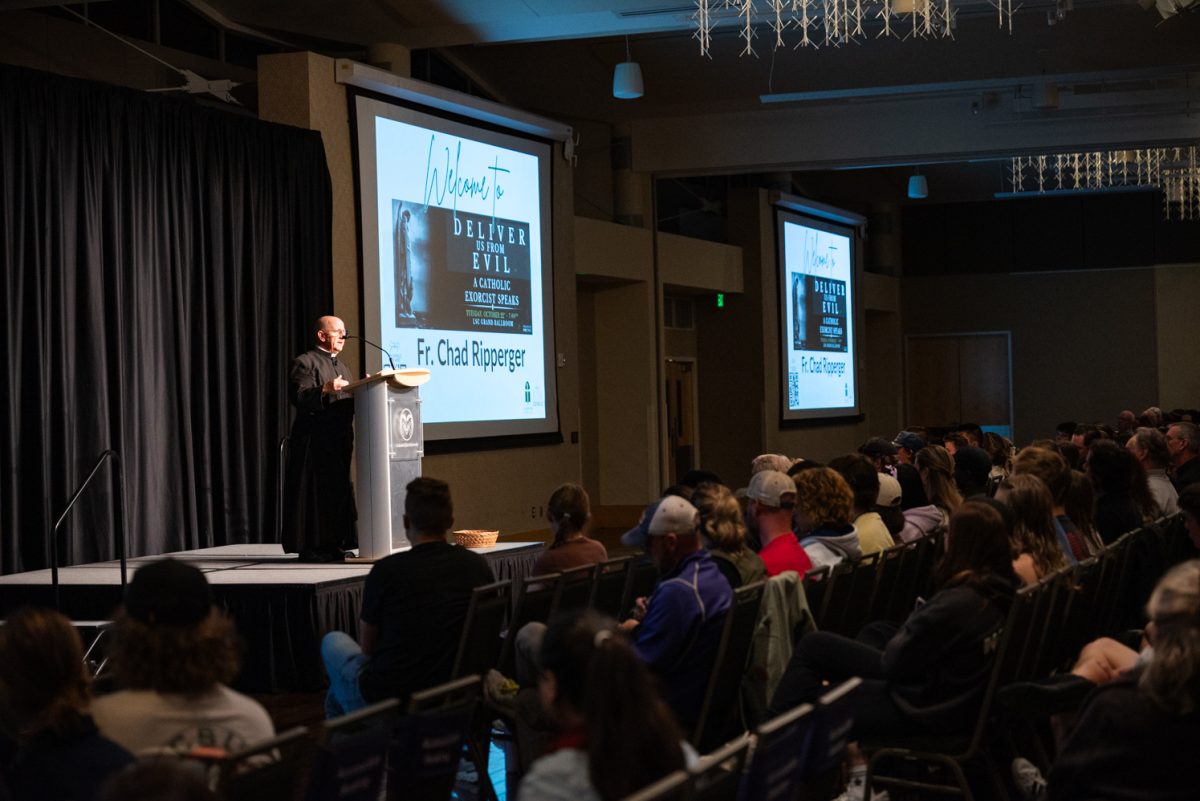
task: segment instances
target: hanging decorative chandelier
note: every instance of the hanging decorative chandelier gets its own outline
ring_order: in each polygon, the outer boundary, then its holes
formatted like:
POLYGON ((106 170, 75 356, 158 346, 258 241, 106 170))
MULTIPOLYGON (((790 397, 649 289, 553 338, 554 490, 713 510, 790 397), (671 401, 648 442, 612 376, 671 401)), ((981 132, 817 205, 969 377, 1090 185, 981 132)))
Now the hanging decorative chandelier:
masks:
POLYGON ((1200 220, 1200 146, 1194 145, 1123 150, 1076 152, 1014 157, 1011 161, 1011 181, 1013 194, 1038 193, 1048 195, 1123 189, 1158 188, 1163 192, 1164 218, 1168 220, 1200 220))
MULTIPOLYGON (((889 36, 900 38, 953 38, 956 12, 951 0, 694 0, 696 9, 692 17, 696 27, 693 36, 699 43, 701 55, 709 56, 712 29, 720 17, 737 15, 742 43, 741 55, 756 55, 755 46, 760 26, 773 34, 772 50, 784 47, 791 38, 794 47, 832 47, 861 42, 868 38, 863 24, 879 19, 879 31, 874 38, 889 36)), ((996 9, 999 27, 1012 33, 1013 0, 991 0, 990 4, 996 9)))

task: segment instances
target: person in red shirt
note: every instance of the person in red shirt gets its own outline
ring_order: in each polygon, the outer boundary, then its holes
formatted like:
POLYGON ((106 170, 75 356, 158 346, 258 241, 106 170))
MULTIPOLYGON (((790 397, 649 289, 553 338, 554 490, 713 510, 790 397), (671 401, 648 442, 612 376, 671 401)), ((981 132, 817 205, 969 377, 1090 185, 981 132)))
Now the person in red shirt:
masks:
POLYGON ((794 481, 784 473, 769 470, 757 473, 752 477, 747 493, 749 514, 754 519, 763 547, 759 554, 769 576, 774 576, 786 571, 796 571, 801 577, 813 566, 811 560, 800 545, 792 530, 792 513, 796 499, 796 487, 794 481))

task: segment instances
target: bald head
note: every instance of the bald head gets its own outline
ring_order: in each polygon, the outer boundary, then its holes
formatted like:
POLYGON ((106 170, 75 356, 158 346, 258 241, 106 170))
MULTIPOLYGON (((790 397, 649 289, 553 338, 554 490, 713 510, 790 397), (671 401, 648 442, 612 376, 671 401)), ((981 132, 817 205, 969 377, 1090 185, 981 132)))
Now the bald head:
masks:
POLYGON ((345 324, 340 318, 330 315, 319 317, 316 324, 316 337, 318 346, 336 355, 343 349, 346 333, 345 324))

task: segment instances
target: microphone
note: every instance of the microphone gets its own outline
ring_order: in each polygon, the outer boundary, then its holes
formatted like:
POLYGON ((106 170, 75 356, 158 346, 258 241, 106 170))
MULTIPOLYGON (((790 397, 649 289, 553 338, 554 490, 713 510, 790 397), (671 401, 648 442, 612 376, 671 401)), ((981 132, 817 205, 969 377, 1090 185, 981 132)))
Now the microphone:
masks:
POLYGON ((354 335, 347 332, 343 337, 345 339, 357 339, 381 351, 388 358, 390 369, 396 370, 394 362, 389 352, 381 346, 370 341, 360 336, 354 335))

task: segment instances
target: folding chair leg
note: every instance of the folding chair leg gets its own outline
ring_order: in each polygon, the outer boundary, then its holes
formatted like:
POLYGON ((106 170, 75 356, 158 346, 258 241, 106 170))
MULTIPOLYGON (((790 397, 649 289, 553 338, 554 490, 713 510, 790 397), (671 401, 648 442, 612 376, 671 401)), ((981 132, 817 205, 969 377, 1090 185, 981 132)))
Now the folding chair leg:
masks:
POLYGON ((479 784, 481 798, 485 801, 499 801, 488 771, 488 765, 487 752, 481 749, 480 744, 472 731, 467 737, 468 756, 475 765, 479 784))

